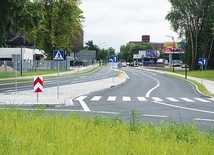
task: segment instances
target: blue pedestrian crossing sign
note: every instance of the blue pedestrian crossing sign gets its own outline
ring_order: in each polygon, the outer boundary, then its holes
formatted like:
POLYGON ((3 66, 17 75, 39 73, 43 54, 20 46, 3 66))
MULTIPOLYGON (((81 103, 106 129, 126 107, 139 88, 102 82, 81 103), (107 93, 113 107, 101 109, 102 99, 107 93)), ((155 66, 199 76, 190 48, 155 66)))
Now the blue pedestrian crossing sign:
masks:
POLYGON ((202 66, 206 66, 207 64, 207 58, 198 58, 198 65, 202 66))
POLYGON ((64 59, 64 51, 62 50, 54 50, 53 53, 53 60, 56 61, 63 61, 64 59))

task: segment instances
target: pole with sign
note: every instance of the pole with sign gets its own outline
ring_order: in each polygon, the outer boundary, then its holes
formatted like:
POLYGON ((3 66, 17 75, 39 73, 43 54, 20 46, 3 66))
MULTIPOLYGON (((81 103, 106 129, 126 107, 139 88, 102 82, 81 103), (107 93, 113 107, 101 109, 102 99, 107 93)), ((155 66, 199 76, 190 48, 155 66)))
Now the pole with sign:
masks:
POLYGON ((37 94, 37 104, 38 102, 38 94, 39 92, 43 92, 43 77, 34 77, 34 92, 38 93, 37 94))
POLYGON ((59 61, 63 61, 64 59, 64 51, 62 50, 54 50, 53 53, 53 60, 58 62, 57 65, 57 71, 58 69, 57 76, 57 84, 58 82, 57 89, 57 99, 59 99, 59 61))
POLYGON ((201 79, 201 84, 203 84, 203 66, 206 66, 207 64, 207 58, 198 58, 198 65, 202 66, 201 67, 202 72, 201 79))

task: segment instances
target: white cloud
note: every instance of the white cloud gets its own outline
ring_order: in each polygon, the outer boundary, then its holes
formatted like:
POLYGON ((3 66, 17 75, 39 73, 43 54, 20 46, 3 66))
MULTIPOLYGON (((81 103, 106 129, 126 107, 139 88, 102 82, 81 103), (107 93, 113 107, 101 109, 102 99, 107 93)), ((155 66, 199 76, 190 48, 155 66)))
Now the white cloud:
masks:
MULTIPOLYGON (((171 41, 171 38, 166 37, 165 35, 170 35, 176 37, 178 35, 171 30, 169 22, 164 19, 166 15, 170 9, 171 6, 168 0, 82 0, 82 4, 79 6, 84 13, 83 14, 86 18, 83 24, 84 28, 84 41, 93 40, 94 44, 98 45, 101 43, 105 42, 105 48, 112 47, 119 53, 120 46, 125 44, 131 41, 141 41, 141 36, 145 34, 150 35, 150 42, 160 42, 171 41)), ((104 46, 104 44, 101 45, 104 46)))

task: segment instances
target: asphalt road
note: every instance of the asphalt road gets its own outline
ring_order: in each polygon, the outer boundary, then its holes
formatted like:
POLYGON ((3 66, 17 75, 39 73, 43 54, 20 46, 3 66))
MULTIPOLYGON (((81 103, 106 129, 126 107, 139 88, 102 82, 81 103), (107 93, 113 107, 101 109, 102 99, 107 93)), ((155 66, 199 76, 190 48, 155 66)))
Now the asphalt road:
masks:
MULTIPOLYGON (((73 76, 72 74, 69 76, 60 76, 59 82, 59 86, 71 85, 72 84, 88 82, 93 81, 109 78, 117 75, 117 72, 113 70, 112 71, 112 66, 109 65, 108 67, 100 68, 100 69, 93 72, 93 73, 81 75, 77 75, 73 76)), ((56 87, 58 83, 58 81, 57 76, 53 76, 50 78, 43 77, 44 83, 44 90, 45 88, 56 87)), ((33 77, 31 81, 32 82, 26 82, 16 83, 17 85, 17 91, 20 91, 33 90, 33 77)), ((10 92, 14 92, 15 90, 15 83, 12 83, 8 84, 1 84, 0 87, 0 93, 10 92)))
POLYGON ((169 121, 175 121, 181 123, 188 123, 195 122, 199 127, 208 129, 213 126, 214 108, 214 102, 211 98, 204 96, 197 92, 194 86, 190 83, 181 79, 171 77, 158 73, 151 72, 147 70, 141 70, 129 67, 122 69, 128 75, 129 79, 123 84, 113 88, 107 89, 100 91, 81 96, 74 101, 75 105, 79 105, 79 102, 84 102, 87 106, 89 111, 96 113, 102 113, 114 117, 115 114, 119 114, 123 121, 128 121, 130 116, 130 112, 135 109, 138 115, 140 120, 145 121, 149 121, 158 122, 162 120, 169 121))

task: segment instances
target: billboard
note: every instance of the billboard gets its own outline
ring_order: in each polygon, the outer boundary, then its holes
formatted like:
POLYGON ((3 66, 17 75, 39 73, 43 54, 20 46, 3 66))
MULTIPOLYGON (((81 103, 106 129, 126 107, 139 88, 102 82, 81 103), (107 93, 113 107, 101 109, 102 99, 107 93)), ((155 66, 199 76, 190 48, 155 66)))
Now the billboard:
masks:
POLYGON ((139 58, 152 58, 156 57, 156 51, 149 49, 148 49, 144 51, 139 51, 138 59, 139 58))
POLYGON ((184 49, 182 48, 184 48, 184 44, 186 43, 182 42, 165 42, 164 44, 164 48, 163 49, 164 53, 184 53, 184 49))

